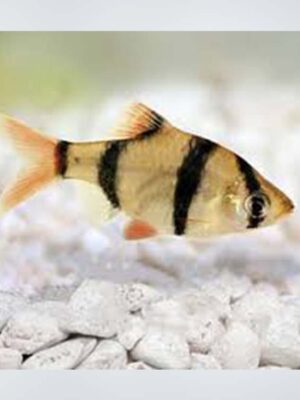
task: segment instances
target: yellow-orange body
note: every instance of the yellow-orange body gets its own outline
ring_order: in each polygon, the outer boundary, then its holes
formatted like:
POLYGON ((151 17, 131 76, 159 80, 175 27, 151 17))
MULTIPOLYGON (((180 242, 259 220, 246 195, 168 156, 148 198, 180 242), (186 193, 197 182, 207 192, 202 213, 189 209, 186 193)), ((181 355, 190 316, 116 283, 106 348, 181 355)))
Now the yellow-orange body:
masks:
MULTIPOLYGON (((33 181, 36 189, 56 176, 68 179, 80 179, 99 186, 103 191, 110 206, 123 211, 135 221, 131 223, 128 238, 139 238, 151 236, 157 233, 184 234, 194 237, 205 237, 270 225, 289 213, 294 208, 289 198, 252 168, 246 161, 231 151, 206 139, 182 131, 176 128, 158 114, 142 105, 138 104, 132 107, 123 124, 119 125, 112 140, 86 143, 72 143, 50 140, 31 130, 31 139, 37 135, 43 142, 48 159, 52 154, 55 170, 50 178, 33 181)), ((22 124, 10 119, 6 119, 5 128, 16 141, 23 141, 29 128, 22 124)), ((17 198, 18 191, 15 186, 3 195, 2 207, 7 209, 24 198, 17 198)), ((36 164, 42 169, 42 154, 36 154, 36 164)))

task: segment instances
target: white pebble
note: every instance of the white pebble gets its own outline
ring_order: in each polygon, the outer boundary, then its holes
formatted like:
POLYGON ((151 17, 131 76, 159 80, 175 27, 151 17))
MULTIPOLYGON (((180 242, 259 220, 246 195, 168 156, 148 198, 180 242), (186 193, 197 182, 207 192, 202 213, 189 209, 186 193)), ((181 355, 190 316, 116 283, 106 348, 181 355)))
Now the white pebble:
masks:
POLYGON ((230 289, 228 286, 224 285, 222 281, 219 279, 214 279, 206 281, 200 288, 202 294, 204 294, 210 297, 212 297, 218 300, 223 304, 229 304, 230 300, 230 289))
POLYGON ((176 333, 185 337, 190 347, 191 351, 200 352, 206 352, 210 349, 212 345, 225 331, 223 324, 219 321, 218 314, 206 304, 203 304, 203 297, 192 297, 187 295, 179 296, 175 299, 169 299, 157 302, 144 309, 143 314, 148 326, 162 330, 167 330, 176 333), (196 300, 191 302, 191 299, 196 300))
POLYGON ((183 305, 177 301, 173 299, 167 299, 150 305, 144 309, 142 313, 148 326, 156 328, 159 330, 167 330, 183 335, 185 334, 188 315, 183 305))
POLYGON ((297 319, 300 325, 300 296, 286 295, 283 296, 281 296, 281 300, 283 307, 285 307, 290 311, 288 312, 292 312, 297 319))
POLYGON ((42 314, 33 310, 25 310, 14 315, 7 323, 2 333, 2 339, 5 345, 5 346, 19 350, 22 354, 31 354, 39 350, 57 343, 65 339, 68 336, 59 329, 56 319, 45 314, 42 314))
POLYGON ((136 344, 146 333, 146 323, 140 316, 134 315, 129 315, 123 323, 119 326, 118 331, 117 337, 119 342, 123 345, 126 350, 131 350, 136 344))
POLYGON ((154 288, 150 286, 140 283, 129 283, 127 284, 119 285, 118 288, 119 296, 121 301, 130 312, 135 312, 140 310, 147 305, 160 300, 163 298, 163 294, 154 288))
POLYGON ((109 282, 92 280, 85 280, 71 297, 68 306, 68 312, 63 323, 62 328, 68 332, 107 338, 114 336, 117 332, 118 327, 123 319, 127 316, 127 313, 118 300, 116 293, 116 285, 109 282))
POLYGON ((264 364, 273 364, 293 368, 300 368, 300 344, 299 323, 298 319, 293 310, 285 307, 278 314, 273 316, 272 320, 262 338, 262 358, 261 362, 264 364))
POLYGON ((187 343, 183 337, 175 333, 169 331, 165 331, 154 329, 148 332, 138 343, 131 353, 132 359, 142 361, 156 368, 165 369, 187 369, 191 367, 191 360, 189 350, 187 343))
POLYGON ((284 367, 282 367, 274 365, 266 365, 264 366, 259 367, 259 369, 266 369, 279 370, 277 369, 283 370, 281 369, 287 370, 292 368, 284 367))
POLYGON ((257 335, 245 325, 234 321, 228 328, 227 332, 212 346, 211 354, 218 360, 223 368, 230 369, 252 369, 258 367, 260 358, 260 343, 257 335))
POLYGON ((126 365, 127 361, 127 356, 126 352, 124 348, 121 344, 116 341, 112 340, 102 340, 97 346, 90 356, 83 361, 78 368, 81 369, 124 369, 126 365))
POLYGON ((251 290, 232 305, 232 319, 235 321, 239 321, 245 324, 261 337, 268 327, 273 315, 277 313, 281 306, 277 292, 265 287, 263 288, 256 288, 251 290))
POLYGON ((192 367, 192 369, 221 369, 221 365, 220 364, 216 359, 216 358, 209 354, 191 353, 192 367))
POLYGON ((194 315, 189 317, 187 321, 185 321, 186 326, 186 330, 185 335, 191 351, 194 352, 201 352, 205 353, 209 351, 214 343, 223 335, 225 334, 225 329, 223 325, 219 320, 216 314, 210 310, 206 310, 194 315))
POLYGON ((23 309, 28 305, 29 301, 24 297, 16 294, 5 292, 0 292, 0 332, 10 317, 15 313, 23 309))
POLYGON ((56 319, 59 321, 64 321, 65 317, 68 312, 68 308, 66 303, 65 302, 57 301, 40 301, 42 302, 37 302, 32 304, 30 308, 31 309, 43 314, 47 315, 56 319))
POLYGON ((0 369, 19 369, 21 365, 22 361, 22 355, 18 350, 5 348, 1 348, 0 351, 0 369))
POLYGON ((22 368, 27 369, 47 369, 51 370, 62 369, 72 369, 78 366, 82 360, 88 356, 92 352, 96 345, 97 341, 93 338, 76 338, 64 342, 50 348, 41 351, 35 354, 29 358, 23 363, 22 368))
POLYGON ((222 302, 217 298, 213 296, 203 292, 198 289, 189 289, 175 296, 175 298, 184 308, 187 313, 191 315, 196 314, 210 310, 215 312, 219 319, 224 319, 228 318, 231 314, 231 310, 230 306, 228 302, 229 298, 227 298, 226 302, 222 302))
POLYGON ((126 369, 139 370, 146 370, 153 369, 152 367, 143 362, 139 361, 135 362, 132 362, 127 365, 126 369))

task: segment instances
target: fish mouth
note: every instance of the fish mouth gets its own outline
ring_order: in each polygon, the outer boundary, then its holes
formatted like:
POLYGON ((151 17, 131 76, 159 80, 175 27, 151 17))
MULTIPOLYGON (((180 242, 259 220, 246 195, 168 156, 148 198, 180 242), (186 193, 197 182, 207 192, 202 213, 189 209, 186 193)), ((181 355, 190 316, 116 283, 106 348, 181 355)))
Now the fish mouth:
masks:
POLYGON ((287 214, 288 212, 288 214, 293 212, 295 208, 295 206, 291 199, 287 198, 286 197, 285 206, 285 210, 287 214))
POLYGON ((295 206, 291 199, 287 197, 285 197, 280 208, 280 210, 277 217, 281 219, 286 217, 293 213, 295 209, 295 206))

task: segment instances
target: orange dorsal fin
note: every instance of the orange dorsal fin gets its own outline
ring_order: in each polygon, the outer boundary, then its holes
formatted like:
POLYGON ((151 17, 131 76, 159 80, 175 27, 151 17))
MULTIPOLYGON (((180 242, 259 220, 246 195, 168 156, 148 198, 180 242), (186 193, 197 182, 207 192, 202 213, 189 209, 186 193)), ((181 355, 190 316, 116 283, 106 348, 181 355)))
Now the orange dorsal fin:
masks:
POLYGON ((130 240, 135 240, 148 238, 156 236, 158 232, 153 226, 148 223, 144 221, 138 220, 133 220, 128 223, 126 227, 125 226, 124 235, 125 239, 130 240))
POLYGON ((170 125, 165 119, 156 112, 152 110, 143 104, 139 103, 134 103, 128 108, 121 118, 119 123, 116 126, 112 133, 112 137, 120 139, 130 139, 146 133, 150 133, 158 130, 162 128, 162 126, 170 125))

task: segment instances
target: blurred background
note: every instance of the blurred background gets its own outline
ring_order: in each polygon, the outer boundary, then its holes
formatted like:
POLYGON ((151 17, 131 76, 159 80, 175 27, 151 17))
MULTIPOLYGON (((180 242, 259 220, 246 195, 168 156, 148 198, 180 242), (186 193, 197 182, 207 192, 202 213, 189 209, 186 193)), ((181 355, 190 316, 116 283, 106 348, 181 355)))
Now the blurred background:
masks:
MULTIPOLYGON (((235 150, 290 196, 297 205, 300 198, 299 168, 300 130, 300 33, 218 32, 143 32, 9 33, 1 32, 0 37, 0 110, 50 134, 64 139, 85 140, 96 139, 107 134, 125 106, 134 101, 142 101, 162 114, 180 128, 206 136, 235 150)), ((176 238, 162 238, 135 243, 126 243, 122 238, 122 216, 103 224, 97 218, 97 192, 88 207, 83 201, 82 188, 75 182, 64 182, 52 186, 9 213, 0 222, 0 289, 20 291, 45 296, 61 296, 85 277, 98 277, 116 281, 137 280, 174 289, 183 285, 197 285, 210 276, 226 271, 249 275, 253 281, 267 281, 298 295, 300 276, 300 221, 298 211, 288 220, 276 226, 241 235, 234 235, 205 242, 190 242, 176 238)), ((0 182, 2 188, 16 168, 16 156, 2 145, 1 149, 0 168, 0 182)))

